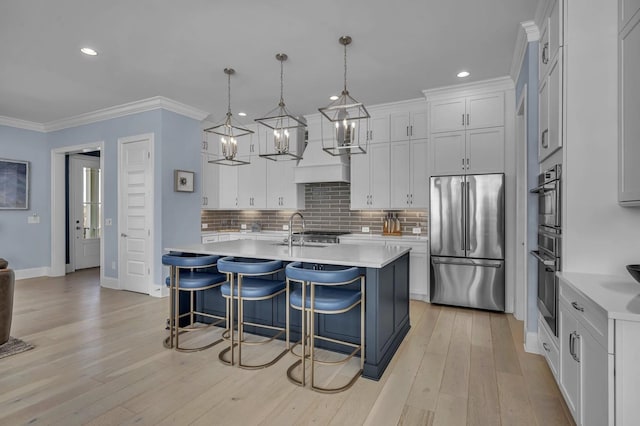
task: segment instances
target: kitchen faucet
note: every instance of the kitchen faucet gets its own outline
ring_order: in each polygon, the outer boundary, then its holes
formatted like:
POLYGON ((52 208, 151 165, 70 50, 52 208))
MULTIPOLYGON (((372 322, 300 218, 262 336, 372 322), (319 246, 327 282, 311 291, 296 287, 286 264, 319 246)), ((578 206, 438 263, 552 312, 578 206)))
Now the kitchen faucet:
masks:
MULTIPOLYGON (((288 246, 291 251, 292 247, 292 238, 293 240, 292 229, 293 219, 296 215, 300 217, 302 221, 302 230, 304 234, 305 226, 305 221, 304 217, 301 212, 297 211, 293 213, 292 213, 290 217, 289 218, 289 222, 288 229, 289 227, 288 242, 288 246)), ((302 234, 300 237, 300 245, 302 245, 304 236, 302 234)))

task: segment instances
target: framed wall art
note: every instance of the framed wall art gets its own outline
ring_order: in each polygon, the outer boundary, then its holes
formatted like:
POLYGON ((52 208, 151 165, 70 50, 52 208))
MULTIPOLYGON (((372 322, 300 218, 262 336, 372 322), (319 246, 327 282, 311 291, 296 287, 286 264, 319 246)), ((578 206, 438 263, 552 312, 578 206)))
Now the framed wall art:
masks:
POLYGON ((179 192, 194 192, 194 172, 181 170, 174 170, 174 191, 179 192))
POLYGON ((29 193, 29 162, 23 161, 4 159, 0 159, 0 209, 28 209, 29 193))

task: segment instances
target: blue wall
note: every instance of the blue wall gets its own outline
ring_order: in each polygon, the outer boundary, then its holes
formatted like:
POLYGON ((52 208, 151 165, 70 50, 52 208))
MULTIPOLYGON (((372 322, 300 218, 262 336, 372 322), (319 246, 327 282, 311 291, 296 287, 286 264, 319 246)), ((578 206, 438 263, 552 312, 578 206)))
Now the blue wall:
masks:
POLYGON ((12 269, 26 269, 46 267, 50 264, 50 157, 46 139, 47 135, 43 133, 0 125, 0 158, 29 161, 29 210, 0 210, 0 257, 7 259, 12 269), (36 214, 40 217, 40 224, 27 224, 27 217, 36 214))
MULTIPOLYGON (((524 57, 521 69, 516 85, 516 100, 519 100, 525 84, 527 88, 527 118, 527 185, 529 189, 537 187, 538 163, 537 137, 538 129, 538 73, 537 60, 539 42, 529 42, 524 57)), ((537 261, 530 255, 528 261, 527 292, 527 331, 537 332, 537 317, 538 313, 537 302, 537 261)), ((528 218, 527 231, 528 251, 537 249, 537 199, 535 194, 529 194, 527 201, 527 214, 528 218)))
POLYGON ((103 171, 104 187, 103 217, 112 219, 114 225, 103 228, 104 248, 104 269, 106 277, 117 278, 118 266, 118 205, 117 201, 118 173, 117 142, 119 138, 150 133, 154 135, 154 258, 153 283, 161 285, 163 276, 160 258, 164 247, 173 245, 198 242, 200 238, 200 150, 201 132, 200 122, 168 111, 160 109, 56 131, 47 134, 4 126, 0 126, 0 157, 31 161, 30 190, 30 211, 0 211, 0 256, 8 259, 13 269, 45 268, 50 266, 50 210, 50 177, 51 149, 104 142, 104 167, 103 171), (173 188, 173 169, 190 170, 196 172, 194 193, 174 193, 173 188), (27 217, 33 213, 40 215, 40 224, 27 226, 27 217), (117 268, 111 268, 113 261, 117 268))

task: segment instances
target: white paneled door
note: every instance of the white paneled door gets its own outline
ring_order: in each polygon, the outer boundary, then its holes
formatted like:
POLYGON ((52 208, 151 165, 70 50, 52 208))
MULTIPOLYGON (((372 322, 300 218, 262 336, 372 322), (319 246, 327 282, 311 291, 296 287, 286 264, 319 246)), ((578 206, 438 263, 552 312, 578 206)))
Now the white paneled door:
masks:
POLYGON ((151 154, 152 142, 152 135, 119 139, 119 161, 120 165, 119 196, 119 277, 121 289, 143 293, 150 293, 153 248, 152 241, 153 215, 152 206, 153 196, 152 187, 153 179, 151 154))

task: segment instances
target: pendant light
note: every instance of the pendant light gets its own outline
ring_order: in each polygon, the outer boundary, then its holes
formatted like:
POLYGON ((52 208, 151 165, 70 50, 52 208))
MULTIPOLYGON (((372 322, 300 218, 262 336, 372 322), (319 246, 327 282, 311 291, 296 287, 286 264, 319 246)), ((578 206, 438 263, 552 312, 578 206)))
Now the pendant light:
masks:
POLYGON ((280 99, 277 107, 270 111, 262 118, 255 119, 256 122, 266 127, 264 136, 260 136, 260 151, 259 156, 265 158, 276 161, 283 160, 301 160, 301 151, 299 142, 302 142, 304 136, 299 134, 299 131, 303 132, 307 123, 291 114, 286 108, 283 96, 283 64, 289 57, 283 53, 279 53, 274 56, 280 63, 280 99))
POLYGON ((208 133, 212 133, 220 136, 221 150, 221 158, 209 161, 211 163, 232 166, 244 165, 249 164, 249 161, 241 160, 237 158, 238 144, 238 138, 254 133, 252 130, 236 125, 231 112, 231 85, 230 83, 231 77, 236 71, 231 68, 225 68, 224 71, 228 78, 228 108, 225 119, 221 124, 205 129, 204 132, 208 133))
POLYGON ((367 137, 369 133, 369 113, 364 105, 351 97, 347 89, 347 47, 352 41, 351 36, 343 36, 339 38, 339 43, 344 46, 344 87, 339 97, 327 106, 319 109, 323 123, 321 127, 322 142, 324 151, 334 156, 366 153, 367 137))

